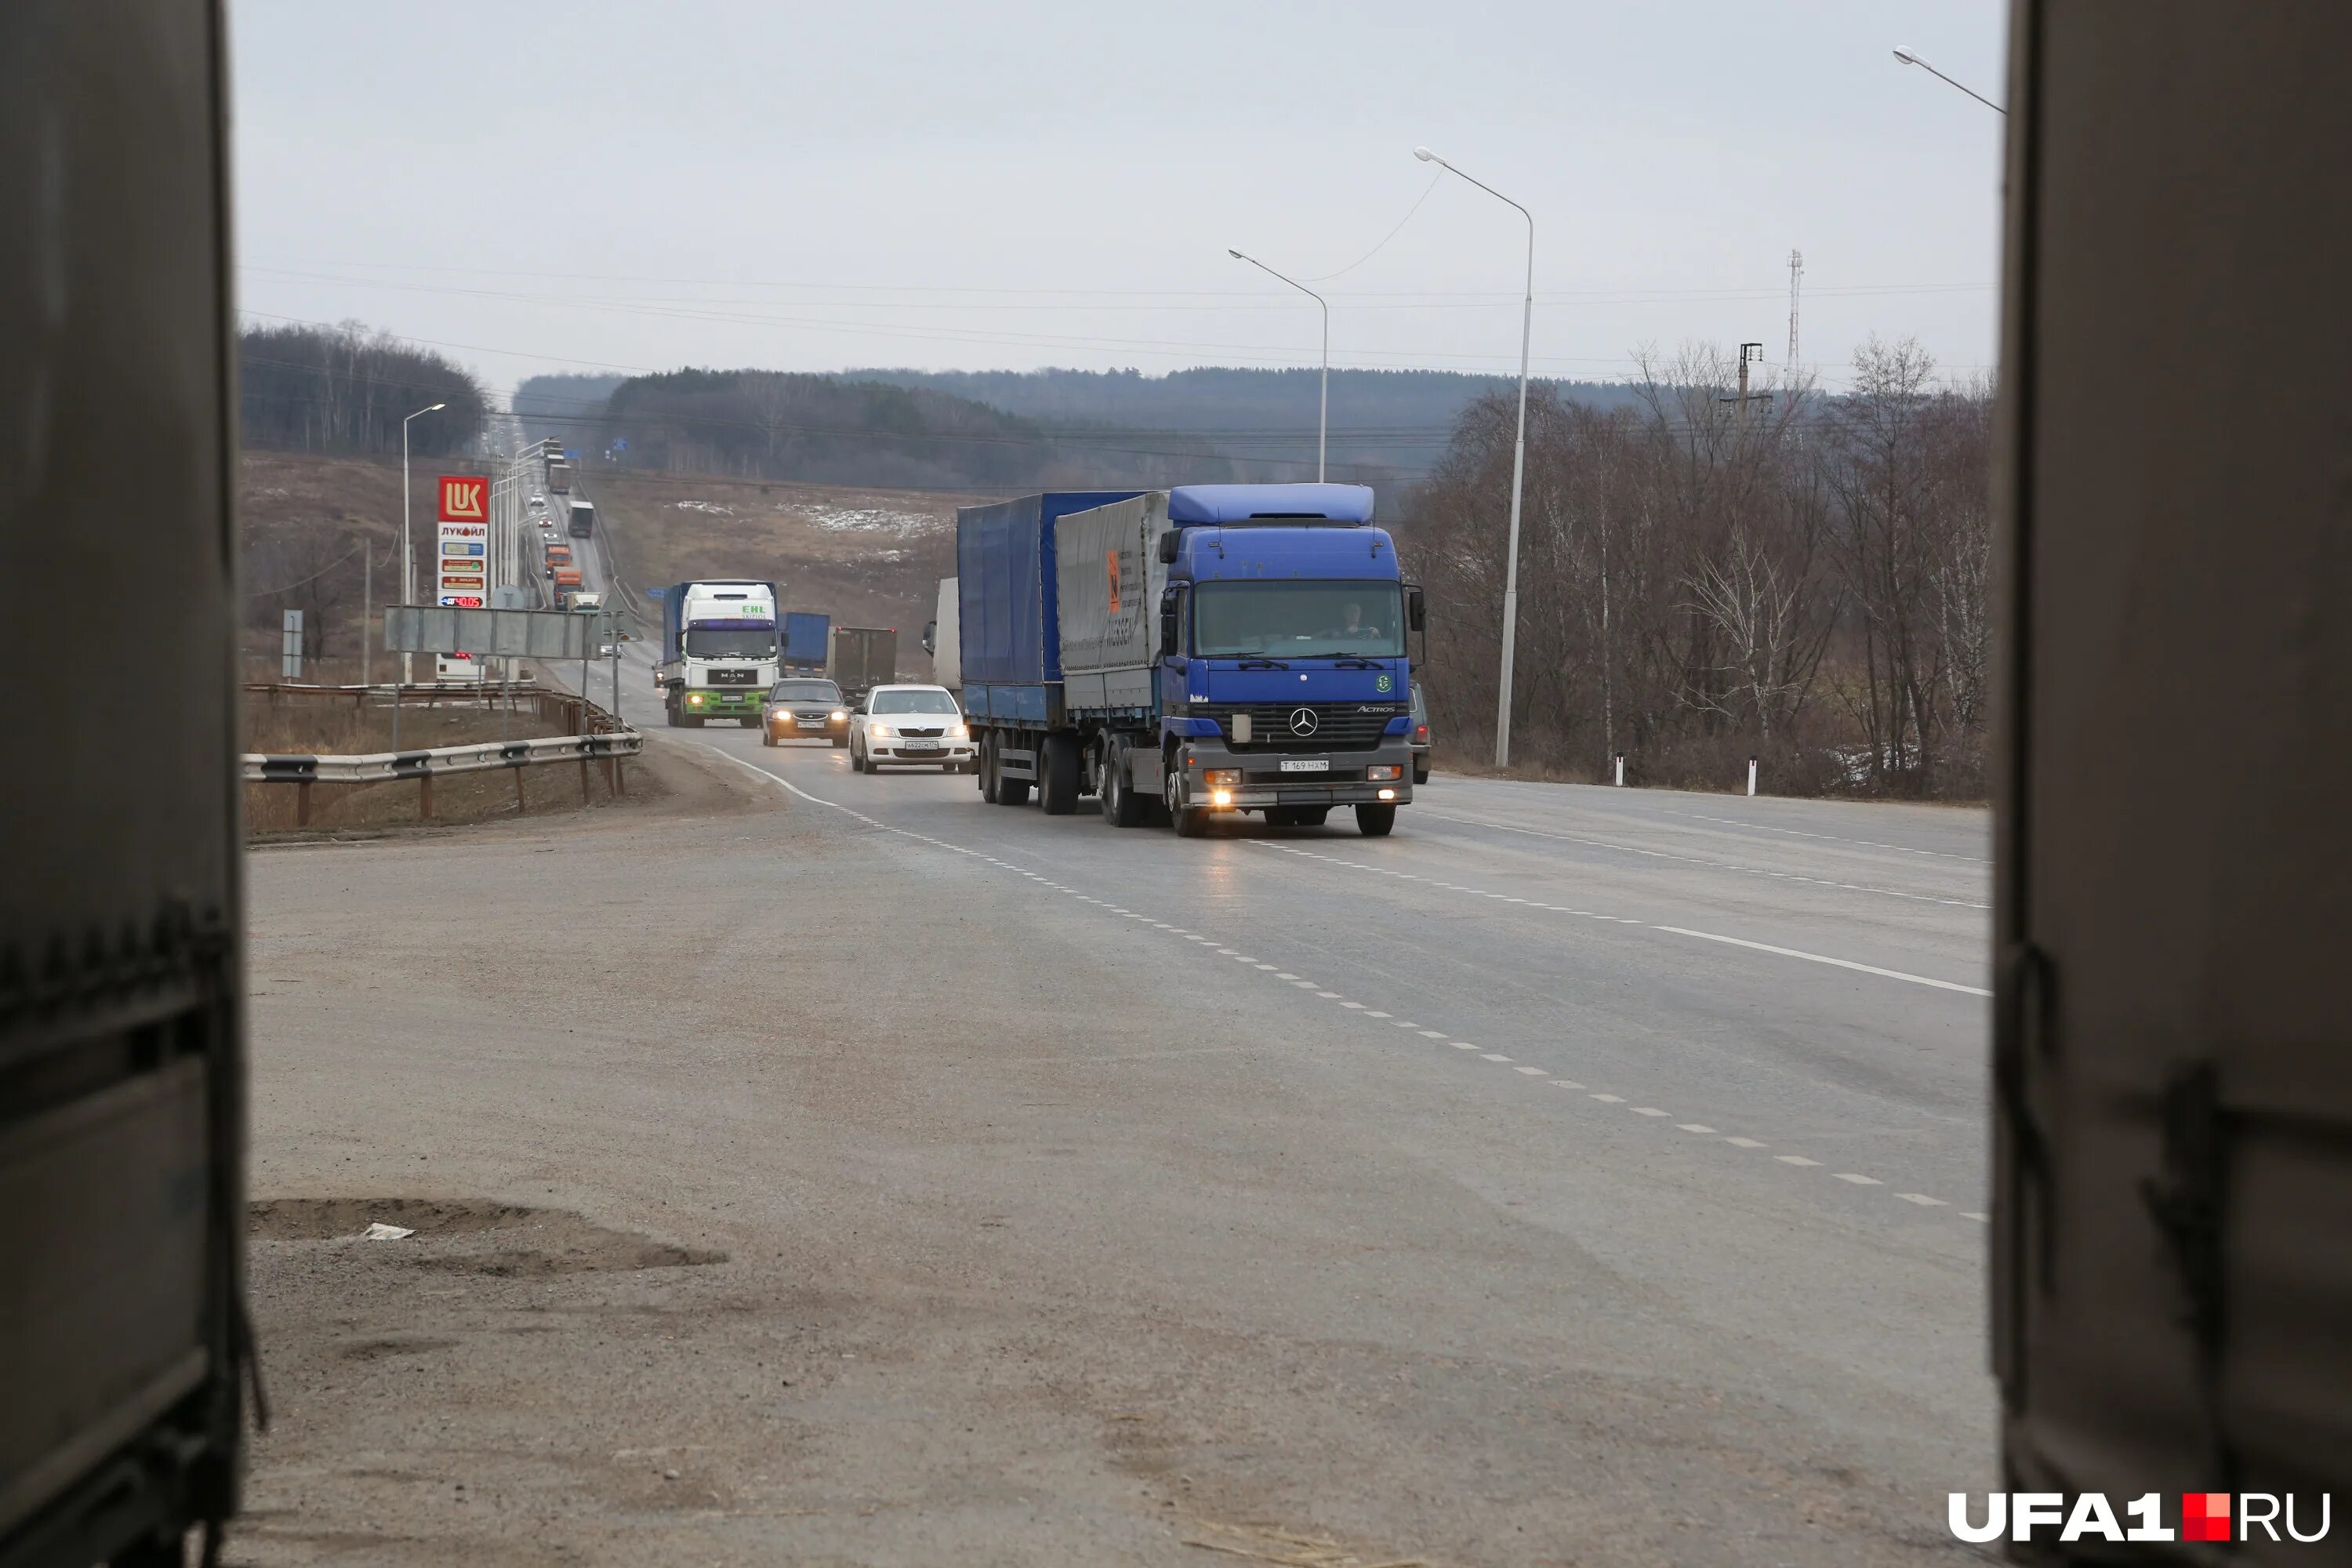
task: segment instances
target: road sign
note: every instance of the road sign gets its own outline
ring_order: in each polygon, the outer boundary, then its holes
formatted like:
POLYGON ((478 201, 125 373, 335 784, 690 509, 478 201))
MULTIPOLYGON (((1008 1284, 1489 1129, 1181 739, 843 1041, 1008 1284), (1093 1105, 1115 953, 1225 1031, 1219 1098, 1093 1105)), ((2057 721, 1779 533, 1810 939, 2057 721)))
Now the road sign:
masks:
POLYGON ((488 516, 488 480, 478 477, 443 475, 438 479, 438 519, 443 521, 487 522, 488 516))
POLYGON ((585 616, 562 611, 502 610, 467 606, 390 606, 384 614, 384 647, 392 652, 451 653, 463 649, 478 657, 524 657, 549 659, 579 659, 586 644, 585 616))

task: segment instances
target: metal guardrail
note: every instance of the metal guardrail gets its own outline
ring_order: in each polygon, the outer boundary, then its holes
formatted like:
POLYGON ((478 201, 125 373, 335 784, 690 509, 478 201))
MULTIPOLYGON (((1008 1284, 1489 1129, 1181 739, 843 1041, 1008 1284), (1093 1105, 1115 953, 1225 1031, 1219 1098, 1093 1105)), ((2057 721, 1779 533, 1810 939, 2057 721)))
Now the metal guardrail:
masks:
MULTIPOLYGON (((583 805, 591 799, 591 764, 601 764, 610 796, 625 795, 623 759, 642 755, 643 735, 601 707, 575 696, 532 687, 528 694, 565 710, 583 732, 368 754, 244 753, 240 777, 247 784, 290 784, 297 787, 297 826, 309 826, 311 816, 311 786, 320 784, 360 784, 415 779, 419 784, 419 817, 427 820, 433 816, 433 783, 436 776, 505 769, 514 773, 518 809, 528 808, 523 770, 537 765, 577 762, 583 805)), ((301 687, 280 683, 248 686, 247 689, 268 691, 274 700, 287 697, 349 699, 358 702, 395 689, 381 687, 301 687)), ((426 689, 437 696, 480 693, 483 688, 467 683, 399 688, 400 700, 426 689)))
POLYGON ((369 783, 565 762, 640 755, 644 738, 634 730, 616 732, 534 738, 422 750, 356 755, 247 753, 243 758, 242 778, 248 783, 369 783))

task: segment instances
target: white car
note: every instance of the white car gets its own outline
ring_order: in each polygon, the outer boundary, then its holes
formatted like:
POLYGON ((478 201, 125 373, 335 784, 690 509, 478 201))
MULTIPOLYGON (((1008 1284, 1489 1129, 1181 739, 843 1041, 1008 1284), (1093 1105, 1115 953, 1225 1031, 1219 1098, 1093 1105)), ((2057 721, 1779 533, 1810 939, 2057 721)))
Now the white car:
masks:
POLYGON ((541 494, 534 494, 530 499, 529 505, 534 509, 543 509, 546 505, 546 500, 544 496, 541 494))
POLYGON ((878 773, 883 765, 935 765, 949 773, 972 771, 977 753, 954 698, 945 688, 933 685, 890 685, 873 688, 850 714, 849 747, 852 768, 862 773, 878 773))

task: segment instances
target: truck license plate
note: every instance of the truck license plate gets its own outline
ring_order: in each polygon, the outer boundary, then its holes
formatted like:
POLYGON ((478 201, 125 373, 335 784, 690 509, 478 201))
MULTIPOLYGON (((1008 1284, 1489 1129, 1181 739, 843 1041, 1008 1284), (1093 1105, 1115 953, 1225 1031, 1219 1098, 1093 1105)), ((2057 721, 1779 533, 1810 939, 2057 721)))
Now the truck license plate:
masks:
POLYGON ((1330 765, 1328 760, 1306 760, 1286 759, 1280 762, 1280 771, 1286 773, 1327 773, 1330 765))

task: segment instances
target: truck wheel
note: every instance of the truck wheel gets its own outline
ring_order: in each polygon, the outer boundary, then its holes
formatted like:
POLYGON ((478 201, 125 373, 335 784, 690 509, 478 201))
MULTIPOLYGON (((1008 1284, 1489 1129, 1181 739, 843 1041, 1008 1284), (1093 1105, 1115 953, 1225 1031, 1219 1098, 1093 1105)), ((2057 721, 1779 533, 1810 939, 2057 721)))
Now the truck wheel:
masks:
POLYGON ((1129 748, 1115 742, 1104 765, 1098 788, 1102 815, 1112 826, 1131 829, 1143 822, 1147 802, 1136 795, 1129 773, 1129 748))
POLYGON ((1047 734, 1039 752, 1040 768, 1039 792, 1041 806, 1047 815, 1069 815, 1075 812, 1079 795, 1081 757, 1076 738, 1063 733, 1047 734))
POLYGON ((1425 761, 1415 763, 1412 772, 1412 779, 1415 785, 1425 784, 1429 782, 1431 769, 1430 764, 1425 761))
POLYGON ((998 804, 1010 806, 1021 806, 1027 804, 1032 780, 1000 775, 998 782, 998 804))
POLYGON ((999 803, 1000 774, 999 768, 999 741, 995 731, 989 731, 982 742, 979 788, 985 803, 993 805, 999 803))
POLYGON ((740 727, 748 728, 754 728, 759 727, 759 721, 751 717, 743 717, 739 720, 740 727))
POLYGON ((683 721, 679 710, 673 704, 666 705, 666 722, 668 727, 682 727, 683 721))
POLYGON ((1392 804, 1377 805, 1362 804, 1354 807, 1360 834, 1366 837, 1385 837, 1391 832, 1395 821, 1397 807, 1392 804))
POLYGON ((1207 809, 1182 806, 1179 801, 1179 784, 1177 773, 1170 770, 1165 786, 1165 805, 1175 831, 1180 837, 1197 837, 1206 835, 1210 815, 1207 809))

